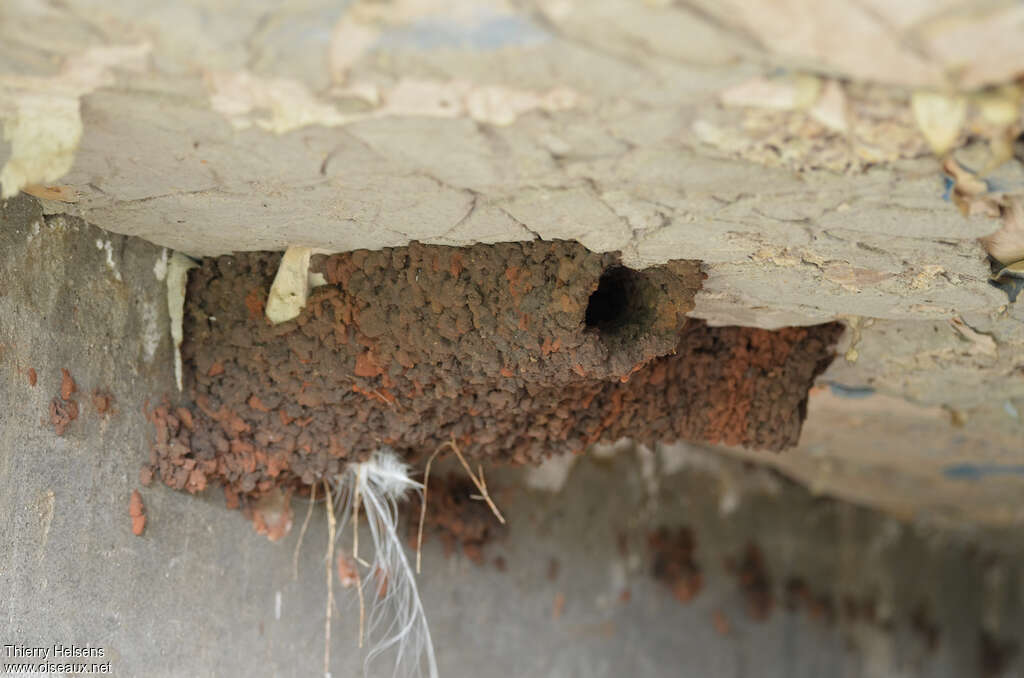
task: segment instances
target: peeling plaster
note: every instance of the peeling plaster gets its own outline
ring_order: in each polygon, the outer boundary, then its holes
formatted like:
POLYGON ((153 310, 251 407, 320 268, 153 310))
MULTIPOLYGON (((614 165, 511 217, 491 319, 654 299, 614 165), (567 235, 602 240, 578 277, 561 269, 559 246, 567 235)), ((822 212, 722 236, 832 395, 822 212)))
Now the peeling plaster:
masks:
POLYGON ((167 248, 162 248, 161 255, 154 264, 153 269, 154 275, 158 281, 165 281, 168 271, 169 252, 168 252, 167 248))
POLYGON ((335 127, 378 118, 409 116, 444 118, 469 117, 478 122, 495 125, 511 125, 520 116, 533 110, 553 112, 571 109, 577 105, 580 97, 569 88, 557 88, 541 93, 496 86, 480 86, 464 81, 400 80, 392 87, 379 91, 375 86, 357 84, 343 91, 357 94, 377 107, 368 112, 342 113, 337 106, 313 95, 303 83, 293 80, 260 78, 246 72, 232 73, 208 73, 206 78, 212 108, 226 117, 236 129, 244 130, 254 126, 276 134, 281 134, 312 125, 335 127))
POLYGON ((183 323, 185 298, 188 279, 188 271, 197 265, 195 261, 180 252, 174 252, 170 259, 166 276, 168 312, 174 359, 175 379, 179 391, 183 390, 182 375, 182 362, 180 349, 183 338, 183 323))
POLYGON ((14 112, 5 116, 3 128, 4 138, 11 143, 11 156, 0 171, 1 197, 5 199, 15 196, 25 186, 36 183, 56 181, 70 170, 82 133, 82 126, 79 114, 77 97, 64 97, 24 95, 15 99, 14 112))
POLYGON ((3 138, 11 143, 11 154, 0 172, 0 199, 14 197, 24 186, 57 181, 71 169, 83 131, 79 108, 79 98, 97 89, 114 84, 113 68, 141 69, 150 50, 149 44, 119 47, 96 47, 68 58, 57 76, 46 78, 0 75, 0 116, 3 120, 3 138))
POLYGON ((298 317, 305 306, 310 289, 310 260, 312 248, 291 246, 287 248, 281 259, 278 270, 271 286, 265 306, 265 316, 275 325, 298 317))
POLYGON ((207 73, 207 85, 210 90, 210 103, 212 108, 226 117, 236 129, 246 129, 254 125, 272 133, 281 134, 310 125, 334 126, 344 124, 347 120, 335 107, 317 100, 304 84, 297 81, 284 79, 263 79, 246 72, 232 73, 207 73), (252 117, 251 112, 264 110, 269 111, 269 117, 252 117))

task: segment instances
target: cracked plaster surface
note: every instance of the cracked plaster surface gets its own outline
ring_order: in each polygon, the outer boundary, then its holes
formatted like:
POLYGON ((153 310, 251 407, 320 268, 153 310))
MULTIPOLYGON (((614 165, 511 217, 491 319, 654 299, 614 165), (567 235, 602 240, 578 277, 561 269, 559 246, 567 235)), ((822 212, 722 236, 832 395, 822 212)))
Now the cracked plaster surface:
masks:
MULTIPOLYGON (((629 264, 643 267, 682 257, 707 261, 710 277, 696 314, 723 323, 740 314, 754 324, 807 323, 846 314, 888 318, 931 319, 998 308, 1001 293, 986 286, 987 264, 973 241, 999 227, 992 218, 964 218, 943 199, 943 177, 911 124, 893 131, 866 128, 876 146, 895 148, 886 161, 837 171, 817 149, 804 149, 800 164, 754 162, 757 139, 739 148, 721 136, 745 137, 726 91, 749 78, 798 61, 815 63, 820 72, 870 78, 874 70, 855 67, 865 59, 890 68, 885 84, 940 85, 937 74, 956 70, 936 52, 918 69, 891 33, 942 35, 939 25, 958 36, 977 22, 1015 21, 1018 11, 1010 5, 978 17, 957 4, 887 10, 843 2, 827 3, 828 11, 800 13, 800 1, 739 3, 728 12, 712 3, 545 2, 532 3, 408 1, 344 4, 311 0, 282 8, 272 3, 51 3, 25 0, 5 6, 0 24, 8 48, 0 52, 0 73, 22 74, 35 68, 44 94, 97 47, 147 44, 150 53, 143 70, 116 69, 95 87, 77 89, 83 130, 72 167, 59 181, 75 198, 48 207, 194 255, 301 245, 331 250, 393 246, 413 240, 445 244, 570 237, 597 251, 622 250, 629 264), (814 62, 818 21, 855 14, 864 18, 863 43, 814 62), (34 49, 15 36, 32 20, 45 21, 51 40, 34 49), (773 21, 792 21, 804 17, 786 51, 774 48, 773 21), (866 51, 880 41, 903 56, 866 51)), ((908 116, 900 95, 868 94, 849 99, 908 116)), ((1005 80, 1005 69, 978 65, 967 85, 1005 80)), ((0 85, 20 92, 10 75, 0 85)))

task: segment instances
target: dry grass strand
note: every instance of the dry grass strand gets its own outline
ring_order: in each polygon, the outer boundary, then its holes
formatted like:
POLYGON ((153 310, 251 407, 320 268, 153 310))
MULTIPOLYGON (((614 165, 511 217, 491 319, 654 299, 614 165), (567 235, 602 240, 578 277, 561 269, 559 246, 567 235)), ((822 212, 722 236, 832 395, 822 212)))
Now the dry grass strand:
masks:
POLYGON ((480 494, 470 495, 472 499, 485 501, 501 524, 506 524, 506 520, 490 496, 487 487, 482 465, 478 464, 478 476, 474 474, 455 442, 454 438, 439 446, 428 459, 425 467, 423 485, 423 491, 417 536, 416 559, 416 571, 418 575, 421 571, 422 542, 426 511, 429 477, 432 464, 437 456, 447 448, 455 452, 470 479, 478 490, 480 494))
POLYGON ((328 482, 324 480, 325 495, 328 520, 329 541, 326 567, 327 587, 328 591, 325 624, 324 673, 325 678, 330 678, 330 642, 332 611, 334 602, 333 591, 333 576, 334 548, 336 529, 336 520, 333 508, 333 498, 328 482))
POLYGON ((293 580, 298 580, 298 563, 300 550, 313 512, 313 508, 316 500, 316 492, 317 484, 313 483, 311 487, 311 491, 308 508, 297 540, 293 555, 293 580))

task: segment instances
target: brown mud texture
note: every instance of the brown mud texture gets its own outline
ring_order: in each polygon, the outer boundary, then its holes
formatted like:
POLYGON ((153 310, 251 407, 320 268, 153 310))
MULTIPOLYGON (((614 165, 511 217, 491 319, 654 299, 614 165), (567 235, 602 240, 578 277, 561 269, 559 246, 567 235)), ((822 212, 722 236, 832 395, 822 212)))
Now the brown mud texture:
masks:
POLYGON ((668 587, 679 602, 688 603, 694 599, 703 587, 703 579, 700 568, 696 561, 696 543, 692 530, 686 527, 681 527, 673 531, 663 527, 648 535, 648 548, 652 555, 652 575, 668 587))
POLYGON ((726 563, 726 570, 735 575, 740 589, 746 601, 746 606, 748 614, 753 620, 764 621, 769 618, 774 607, 775 599, 773 583, 760 548, 757 544, 750 542, 746 547, 739 561, 730 558, 726 563))
MULTIPOLYGON (((434 534, 440 538, 446 557, 450 557, 459 546, 467 558, 478 565, 484 564, 484 546, 506 534, 506 527, 500 524, 486 503, 473 498, 479 491, 463 473, 450 472, 446 475, 430 479, 427 500, 429 510, 424 515, 424 543, 434 534)), ((409 527, 409 547, 416 550, 418 541, 418 523, 423 501, 419 494, 413 494, 406 506, 407 523, 409 527)))
POLYGON ((63 436, 71 422, 77 419, 79 415, 79 407, 77 401, 73 400, 72 396, 77 390, 77 386, 70 372, 62 367, 62 380, 59 395, 52 399, 49 406, 49 421, 53 426, 57 436, 63 436))
POLYGON ((327 284, 314 288, 300 317, 274 326, 264 316, 264 306, 281 254, 251 253, 207 259, 190 274, 185 312, 186 402, 158 406, 150 414, 157 431, 150 468, 171 486, 198 492, 214 479, 235 493, 259 495, 277 485, 309 484, 386 444, 411 460, 430 454, 441 444, 454 438, 469 458, 534 464, 555 451, 581 451, 592 443, 628 437, 647 443, 680 439, 779 450, 797 443, 810 386, 831 360, 841 326, 834 324, 772 331, 735 327, 714 328, 685 317, 703 280, 698 262, 679 261, 641 271, 624 268, 616 254, 597 254, 571 242, 537 241, 457 248, 421 245, 314 257, 312 270, 324 274, 327 284))

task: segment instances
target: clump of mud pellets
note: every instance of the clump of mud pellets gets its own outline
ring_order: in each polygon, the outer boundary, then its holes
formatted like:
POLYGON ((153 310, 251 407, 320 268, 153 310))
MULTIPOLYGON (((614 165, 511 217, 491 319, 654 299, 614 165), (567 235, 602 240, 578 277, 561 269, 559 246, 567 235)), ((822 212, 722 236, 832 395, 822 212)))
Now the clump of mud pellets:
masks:
POLYGON ((575 243, 537 241, 458 248, 420 245, 315 257, 312 266, 328 283, 313 290, 300 317, 274 326, 264 316, 264 305, 281 253, 251 253, 207 259, 189 275, 182 351, 187 399, 162 405, 152 414, 158 432, 149 469, 175 488, 197 491, 213 478, 233 493, 258 495, 275 486, 312 483, 387 445, 410 461, 430 454, 442 443, 455 439, 468 458, 532 464, 557 451, 581 451, 593 443, 628 436, 646 443, 684 439, 779 450, 797 443, 809 387, 830 361, 839 325, 769 331, 735 327, 713 328, 687 317, 703 278, 698 262, 679 261, 637 272, 622 265, 618 255, 594 253, 575 243))
POLYGON ((132 526, 132 533, 136 536, 141 536, 144 531, 146 523, 146 517, 144 504, 141 495, 138 490, 133 490, 130 496, 129 505, 129 514, 131 518, 132 526))
POLYGON ((69 371, 62 368, 62 379, 59 395, 52 399, 49 406, 49 419, 54 428, 56 435, 63 436, 71 422, 77 419, 79 414, 79 407, 77 401, 71 398, 77 390, 77 386, 69 371))

